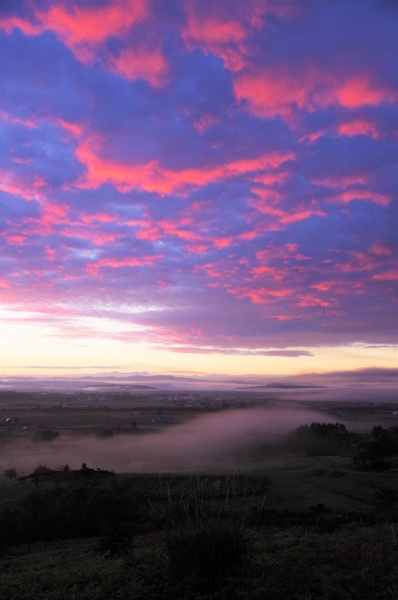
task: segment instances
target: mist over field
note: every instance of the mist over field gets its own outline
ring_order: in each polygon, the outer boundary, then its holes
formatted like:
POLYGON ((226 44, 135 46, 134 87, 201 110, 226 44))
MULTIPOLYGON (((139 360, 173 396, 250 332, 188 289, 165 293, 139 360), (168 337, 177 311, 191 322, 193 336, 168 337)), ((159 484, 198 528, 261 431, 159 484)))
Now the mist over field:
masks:
POLYGON ((135 435, 119 434, 107 439, 101 439, 89 436, 81 437, 65 434, 51 442, 36 442, 31 439, 20 439, 1 443, 0 470, 14 468, 27 474, 40 464, 56 469, 67 463, 72 468, 79 468, 84 461, 89 467, 113 470, 117 472, 155 472, 209 468, 232 464, 236 464, 236 452, 259 440, 271 444, 276 438, 303 424, 322 419, 321 413, 312 410, 285 408, 254 408, 241 410, 231 410, 209 415, 200 416, 190 421, 158 432, 135 435))

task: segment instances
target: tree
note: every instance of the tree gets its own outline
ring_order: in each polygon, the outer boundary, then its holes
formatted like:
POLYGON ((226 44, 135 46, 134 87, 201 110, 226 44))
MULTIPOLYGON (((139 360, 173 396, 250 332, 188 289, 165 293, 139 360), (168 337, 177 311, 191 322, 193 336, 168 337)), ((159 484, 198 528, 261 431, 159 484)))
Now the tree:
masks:
POLYGON ((37 488, 38 488, 40 481, 40 475, 47 473, 51 471, 51 469, 44 465, 38 465, 34 470, 32 474, 32 479, 36 487, 37 488))

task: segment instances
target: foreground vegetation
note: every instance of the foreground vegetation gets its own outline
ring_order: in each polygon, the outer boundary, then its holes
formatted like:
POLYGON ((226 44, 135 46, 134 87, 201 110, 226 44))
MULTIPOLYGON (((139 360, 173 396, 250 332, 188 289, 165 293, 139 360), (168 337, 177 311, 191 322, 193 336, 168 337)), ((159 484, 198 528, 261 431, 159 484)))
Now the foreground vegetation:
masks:
POLYGON ((94 508, 92 501, 94 491, 103 500, 113 494, 114 507, 119 501, 120 486, 88 483, 77 486, 74 491, 58 492, 59 497, 65 496, 65 501, 56 504, 62 511, 53 510, 50 519, 52 530, 46 525, 45 513, 54 502, 54 493, 42 490, 35 491, 20 508, 20 524, 27 525, 30 519, 37 519, 36 524, 24 532, 19 528, 19 543, 2 550, 0 580, 0 597, 5 600, 56 599, 108 600, 121 598, 134 600, 217 599, 261 600, 268 598, 277 600, 317 598, 327 600, 354 598, 366 600, 398 598, 397 542, 398 520, 395 511, 387 517, 332 511, 320 505, 304 511, 271 511, 257 506, 244 510, 211 504, 206 507, 197 503, 170 504, 155 508, 144 504, 141 496, 132 495, 132 504, 111 516, 101 501, 94 508), (91 518, 81 531, 87 537, 70 539, 68 535, 77 535, 72 528, 68 534, 61 523, 65 519, 70 524, 72 517, 63 511, 77 497, 80 508, 75 523, 81 523, 82 515, 91 513, 91 518))
POLYGON ((341 600, 393 600, 398 598, 398 430, 375 427, 369 437, 353 434, 340 424, 314 424, 296 429, 283 443, 283 452, 299 457, 305 468, 243 474, 120 475, 82 465, 82 469, 72 470, 66 464, 61 471, 53 471, 40 464, 31 475, 18 478, 15 470, 8 468, 1 488, 0 505, 0 598, 7 600, 110 600, 114 599, 139 600, 265 600, 341 600))

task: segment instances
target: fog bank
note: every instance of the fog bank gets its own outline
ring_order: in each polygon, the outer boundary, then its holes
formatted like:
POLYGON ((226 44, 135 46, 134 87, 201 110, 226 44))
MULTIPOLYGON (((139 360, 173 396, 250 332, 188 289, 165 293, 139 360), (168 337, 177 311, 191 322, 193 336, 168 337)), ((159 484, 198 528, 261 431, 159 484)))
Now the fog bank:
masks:
POLYGON ((301 425, 322 419, 324 415, 316 411, 290 408, 255 408, 249 409, 223 411, 210 415, 204 415, 183 424, 177 425, 155 433, 119 434, 105 440, 91 436, 80 436, 64 433, 52 442, 35 442, 30 438, 20 438, 2 443, 0 455, 0 469, 15 468, 18 472, 28 474, 41 463, 51 468, 56 468, 67 463, 72 468, 80 468, 82 462, 93 468, 112 469, 116 472, 156 472, 216 467, 232 462, 236 451, 259 439, 267 443, 301 425))

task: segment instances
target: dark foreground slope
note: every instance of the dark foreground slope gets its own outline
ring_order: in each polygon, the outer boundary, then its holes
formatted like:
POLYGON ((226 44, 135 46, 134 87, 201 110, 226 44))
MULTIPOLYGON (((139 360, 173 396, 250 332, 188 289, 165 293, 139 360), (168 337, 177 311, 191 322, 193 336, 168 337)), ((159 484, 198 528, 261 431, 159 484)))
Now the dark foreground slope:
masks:
POLYGON ((117 475, 87 468, 57 472, 43 470, 21 480, 11 478, 2 484, 0 523, 0 599, 5 600, 78 600, 164 600, 193 599, 257 600, 270 599, 369 600, 398 598, 398 481, 394 456, 389 457, 389 469, 377 471, 366 463, 361 470, 344 456, 308 456, 299 453, 273 458, 273 467, 265 474, 259 463, 254 473, 206 474, 117 475))

